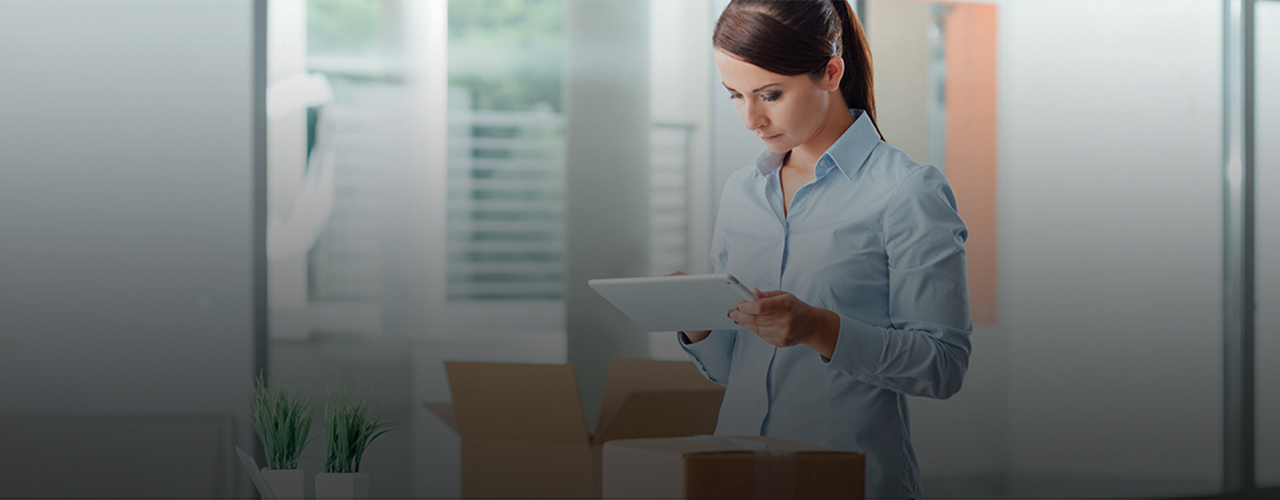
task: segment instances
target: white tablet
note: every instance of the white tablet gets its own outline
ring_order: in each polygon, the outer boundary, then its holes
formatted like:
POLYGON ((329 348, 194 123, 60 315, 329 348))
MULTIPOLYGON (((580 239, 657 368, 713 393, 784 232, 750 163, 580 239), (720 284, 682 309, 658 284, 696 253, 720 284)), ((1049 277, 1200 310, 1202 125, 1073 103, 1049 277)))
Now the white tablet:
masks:
POLYGON ((707 274, 658 277, 604 279, 589 280, 588 284, 598 293, 647 331, 687 331, 740 328, 726 314, 744 300, 753 300, 757 298, 749 289, 729 274, 707 274))

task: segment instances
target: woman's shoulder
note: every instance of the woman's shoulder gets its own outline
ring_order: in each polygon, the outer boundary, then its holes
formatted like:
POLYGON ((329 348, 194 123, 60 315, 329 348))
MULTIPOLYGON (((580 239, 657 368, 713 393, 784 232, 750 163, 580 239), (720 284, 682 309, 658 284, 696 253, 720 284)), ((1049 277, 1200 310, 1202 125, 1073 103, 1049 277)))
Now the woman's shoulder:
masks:
POLYGON ((881 140, 870 152, 859 172, 859 177, 880 184, 879 188, 894 191, 907 191, 930 190, 945 184, 949 189, 949 183, 941 170, 933 164, 921 163, 905 152, 881 140))
POLYGON ((869 177, 878 177, 883 184, 880 188, 886 196, 884 201, 888 210, 892 211, 906 207, 918 207, 924 205, 937 205, 937 209, 953 212, 957 209, 953 190, 947 177, 941 169, 931 163, 920 163, 903 151, 887 143, 881 141, 870 154, 864 167, 869 177))
POLYGON ((729 176, 724 185, 724 190, 726 194, 733 192, 752 192, 759 173, 759 168, 754 164, 748 164, 732 172, 729 176))
POLYGON ((871 150, 866 159, 863 168, 868 174, 888 180, 895 180, 900 181, 917 174, 924 169, 937 169, 931 164, 921 163, 905 152, 886 142, 880 140, 871 150))

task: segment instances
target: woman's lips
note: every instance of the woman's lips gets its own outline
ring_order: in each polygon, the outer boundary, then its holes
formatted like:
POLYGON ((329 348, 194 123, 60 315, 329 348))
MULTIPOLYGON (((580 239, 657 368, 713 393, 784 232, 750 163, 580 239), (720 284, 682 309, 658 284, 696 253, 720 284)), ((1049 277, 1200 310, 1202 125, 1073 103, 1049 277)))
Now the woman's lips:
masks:
POLYGON ((772 141, 780 137, 783 134, 775 134, 777 135, 767 136, 761 136, 762 140, 767 141, 772 141))

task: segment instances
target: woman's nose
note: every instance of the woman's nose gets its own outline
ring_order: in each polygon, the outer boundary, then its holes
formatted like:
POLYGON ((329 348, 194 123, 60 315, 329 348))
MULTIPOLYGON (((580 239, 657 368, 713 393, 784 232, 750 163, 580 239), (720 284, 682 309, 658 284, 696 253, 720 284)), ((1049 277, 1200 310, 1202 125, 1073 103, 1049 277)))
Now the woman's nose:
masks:
POLYGON ((761 128, 767 125, 768 120, 760 106, 756 103, 748 102, 744 104, 743 117, 744 124, 748 129, 753 131, 761 128))

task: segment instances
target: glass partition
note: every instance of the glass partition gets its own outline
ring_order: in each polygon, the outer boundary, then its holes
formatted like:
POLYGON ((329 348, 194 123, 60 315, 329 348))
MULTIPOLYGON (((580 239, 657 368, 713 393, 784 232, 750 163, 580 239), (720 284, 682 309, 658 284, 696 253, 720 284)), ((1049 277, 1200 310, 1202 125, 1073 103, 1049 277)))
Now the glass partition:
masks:
POLYGON ((1280 136, 1280 88, 1280 1, 1263 1, 1256 4, 1255 53, 1255 97, 1256 247, 1255 265, 1256 269, 1256 389, 1257 479, 1260 487, 1280 488, 1280 361, 1280 298, 1280 141, 1275 140, 1280 136))
MULTIPOLYGON (((444 360, 562 363, 569 360, 568 304, 578 292, 569 286, 572 215, 567 200, 577 188, 577 233, 590 232, 591 218, 630 198, 647 216, 627 220, 640 249, 620 260, 633 275, 705 271, 709 237, 708 105, 710 7, 706 0, 600 2, 583 0, 312 0, 268 3, 270 376, 287 386, 367 392, 371 407, 404 426, 375 441, 365 458, 372 498, 459 498, 459 441, 456 432, 422 404, 451 400, 444 360), (634 87, 601 86, 598 72, 610 72, 609 54, 630 53, 634 87), (579 175, 626 170, 645 183, 590 181, 573 189, 567 179, 576 160, 579 175), (615 120, 624 106, 635 133, 583 141, 596 125, 615 120), (623 195, 590 200, 591 184, 625 186, 623 195), (650 51, 677 54, 650 58, 650 51)), ((645 332, 627 333, 632 346, 594 345, 584 334, 581 361, 645 351, 645 332)), ((576 362, 590 421, 604 373, 576 362)), ((323 443, 312 443, 301 466, 309 475, 323 470, 323 443)), ((655 357, 684 357, 662 343, 655 357)))
MULTIPOLYGON (((560 80, 562 3, 558 1, 506 1, 310 0, 303 2, 270 2, 268 84, 290 99, 269 99, 269 166, 273 253, 270 260, 271 374, 277 382, 317 390, 340 390, 367 395, 371 408, 402 426, 378 439, 365 456, 363 467, 373 475, 369 492, 373 498, 458 497, 457 436, 422 404, 450 399, 442 360, 493 360, 554 363, 566 361, 562 296, 564 146, 560 80)), ((323 442, 315 442, 301 465, 308 474, 324 470, 323 442)))
POLYGON ((1222 456, 1222 369, 1221 5, 1213 2, 1181 1, 938 3, 867 0, 867 30, 876 63, 878 111, 886 140, 919 160, 940 165, 950 180, 970 234, 967 246, 971 305, 975 326, 969 374, 962 392, 950 400, 912 400, 913 434, 928 497, 1002 496, 1147 497, 1207 494, 1220 489, 1222 456))

